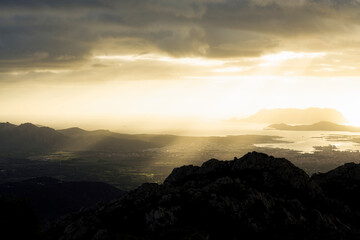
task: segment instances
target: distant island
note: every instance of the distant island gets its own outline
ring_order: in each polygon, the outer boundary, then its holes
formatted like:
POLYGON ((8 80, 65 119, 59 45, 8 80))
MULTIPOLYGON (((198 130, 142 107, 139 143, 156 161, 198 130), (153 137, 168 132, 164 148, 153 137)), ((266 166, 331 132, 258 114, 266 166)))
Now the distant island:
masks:
POLYGON ((233 119, 229 121, 236 122, 261 123, 268 123, 283 122, 289 124, 311 124, 315 122, 328 121, 340 124, 347 122, 346 118, 338 111, 333 109, 327 108, 310 108, 304 109, 288 108, 283 109, 265 109, 261 110, 255 114, 243 119, 233 119))
POLYGON ((280 124, 275 124, 269 125, 266 129, 282 130, 297 131, 333 131, 354 132, 360 132, 360 127, 355 127, 351 126, 341 125, 334 123, 326 121, 322 121, 311 125, 296 125, 294 126, 282 123, 280 124))

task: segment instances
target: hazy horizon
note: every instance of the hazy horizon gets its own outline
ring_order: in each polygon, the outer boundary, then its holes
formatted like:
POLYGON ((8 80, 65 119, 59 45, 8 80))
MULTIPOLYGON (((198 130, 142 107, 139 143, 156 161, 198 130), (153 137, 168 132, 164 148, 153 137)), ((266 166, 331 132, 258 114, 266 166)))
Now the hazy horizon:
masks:
POLYGON ((63 128, 76 126, 89 129, 103 128, 118 131, 139 131, 147 129, 161 131, 175 130, 188 131, 219 121, 250 116, 262 109, 319 107, 336 109, 342 113, 351 125, 360 126, 360 115, 354 106, 360 99, 358 92, 360 68, 358 39, 360 28, 357 14, 360 9, 360 1, 316 1, 248 0, 238 1, 226 0, 146 1, 142 2, 124 1, 36 1, 27 2, 1 1, 0 6, 2 20, 0 26, 0 120, 18 123, 29 122, 63 128))
MULTIPOLYGON (((185 136, 220 136, 252 134, 263 134, 268 135, 268 126, 277 123, 292 125, 310 125, 321 122, 330 122, 336 124, 341 124, 338 126, 351 126, 348 120, 343 116, 341 112, 328 108, 308 108, 304 109, 290 108, 281 108, 277 109, 263 109, 252 115, 241 118, 221 119, 223 120, 209 119, 204 120, 196 119, 147 119, 134 121, 124 122, 114 125, 110 122, 114 119, 109 120, 105 118, 97 121, 93 125, 82 122, 70 121, 66 123, 43 122, 19 121, 0 121, 0 122, 8 122, 12 124, 19 125, 26 123, 30 123, 40 127, 49 127, 58 130, 73 128, 80 128, 87 131, 100 130, 108 130, 114 132, 128 134, 167 134, 185 136)), ((332 131, 330 127, 328 131, 332 131)))

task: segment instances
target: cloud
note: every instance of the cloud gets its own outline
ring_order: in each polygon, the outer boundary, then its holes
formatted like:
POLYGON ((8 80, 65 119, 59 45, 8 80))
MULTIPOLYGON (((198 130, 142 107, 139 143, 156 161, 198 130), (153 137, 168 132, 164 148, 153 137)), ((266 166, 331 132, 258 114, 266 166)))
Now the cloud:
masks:
POLYGON ((360 2, 356 0, 341 1, 337 0, 301 0, 297 1, 273 0, 136 0, 129 1, 101 0, 65 0, 61 1, 53 0, 14 1, 4 0, 0 2, 0 72, 44 68, 77 68, 89 62, 96 55, 125 53, 132 54, 150 53, 167 55, 175 57, 234 58, 256 57, 274 52, 293 51, 295 47, 301 47, 300 51, 322 51, 326 49, 345 49, 344 41, 358 34, 360 19, 360 2))

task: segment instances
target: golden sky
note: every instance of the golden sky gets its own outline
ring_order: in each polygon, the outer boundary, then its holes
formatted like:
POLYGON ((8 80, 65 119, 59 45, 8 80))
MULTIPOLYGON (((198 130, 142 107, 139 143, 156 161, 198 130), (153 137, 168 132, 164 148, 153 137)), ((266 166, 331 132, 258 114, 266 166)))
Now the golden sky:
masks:
POLYGON ((360 100, 360 0, 195 0, 134 0, 130 1, 100 0, 48 0, 16 1, 0 1, 0 121, 29 122, 61 127, 66 127, 75 125, 93 128, 121 129, 125 126, 161 125, 170 128, 172 124, 187 125, 203 121, 245 117, 265 108, 289 108, 325 107, 340 110, 352 124, 360 125, 360 114, 355 106, 360 100))

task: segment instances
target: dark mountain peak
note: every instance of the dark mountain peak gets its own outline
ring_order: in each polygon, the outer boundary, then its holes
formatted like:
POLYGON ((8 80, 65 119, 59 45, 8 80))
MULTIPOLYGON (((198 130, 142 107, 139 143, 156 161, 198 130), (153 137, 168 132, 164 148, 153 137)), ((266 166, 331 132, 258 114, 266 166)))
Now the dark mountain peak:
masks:
POLYGON ((106 134, 111 133, 111 131, 107 129, 100 129, 92 131, 93 133, 106 134))
POLYGON ((25 123, 18 126, 9 128, 5 131, 0 131, 0 155, 11 156, 29 156, 53 151, 63 144, 66 139, 66 137, 62 134, 49 127, 38 127, 31 123, 25 123))
POLYGON ((16 130, 18 132, 32 134, 48 134, 60 136, 64 136, 62 134, 57 132, 55 129, 48 127, 39 127, 31 123, 24 123, 13 129, 16 130))
POLYGON ((73 128, 69 128, 60 130, 58 131, 64 131, 79 132, 87 132, 87 131, 78 127, 71 127, 73 128))
POLYGON ((13 129, 13 128, 17 127, 17 126, 8 122, 3 122, 5 123, 0 123, 0 131, 4 131, 13 129))
POLYGON ((105 130, 88 131, 75 127, 56 131, 55 129, 43 126, 39 127, 31 123, 25 123, 18 126, 17 126, 6 123, 0 125, 0 156, 25 157, 59 151, 90 151, 113 152, 139 152, 147 149, 160 147, 159 145, 147 139, 143 140, 142 137, 138 137, 134 135, 121 134, 115 133, 105 130), (7 129, 6 131, 2 131, 2 129, 7 129))
POLYGON ((290 163, 289 161, 285 159, 275 158, 266 154, 253 151, 246 154, 242 157, 238 159, 234 160, 235 165, 234 168, 241 168, 239 169, 248 168, 252 168, 261 169, 265 167, 272 167, 273 165, 277 165, 283 163, 290 163))
POLYGON ((61 220, 49 230, 54 239, 155 239, 289 239, 356 239, 358 222, 351 211, 339 203, 324 196, 318 186, 302 171, 285 159, 272 157, 261 153, 251 152, 241 158, 230 161, 221 161, 213 159, 203 163, 201 167, 189 165, 174 169, 163 184, 147 183, 118 199, 91 209, 70 216, 61 220))
POLYGON ((295 187, 305 187, 309 181, 309 177, 306 172, 301 169, 297 167, 285 158, 274 158, 273 156, 269 156, 263 153, 252 152, 247 154, 241 158, 234 161, 233 169, 238 170, 253 170, 262 171, 270 174, 277 179, 280 179, 289 183, 295 187))
POLYGON ((165 181, 165 183, 176 185, 182 184, 190 179, 197 179, 216 178, 229 176, 242 179, 246 179, 250 182, 263 182, 260 184, 271 186, 271 182, 282 181, 282 184, 289 185, 294 188, 306 188, 309 183, 309 176, 302 170, 298 168, 289 161, 283 158, 274 158, 273 156, 269 156, 263 153, 254 152, 250 152, 239 159, 236 158, 232 161, 221 161, 214 159, 209 160, 203 163, 201 167, 193 166, 184 166, 179 168, 175 168, 165 181), (258 176, 255 180, 251 180, 254 176, 258 176))
POLYGON ((189 166, 183 166, 178 168, 174 168, 171 174, 166 178, 164 182, 167 183, 172 183, 170 184, 178 183, 183 181, 190 176, 192 176, 198 174, 199 172, 200 167, 191 165, 187 165, 189 166))
POLYGON ((35 125, 31 123, 23 123, 19 125, 18 128, 27 129, 35 129, 39 128, 35 125))
POLYGON ((201 168, 200 168, 202 173, 219 172, 230 171, 233 164, 233 161, 223 161, 215 159, 210 159, 202 164, 201 168))
POLYGON ((360 164, 358 164, 351 162, 352 163, 347 163, 332 170, 326 173, 321 173, 315 174, 311 177, 316 180, 319 181, 343 181, 348 180, 359 181, 360 183, 360 164))
POLYGON ((85 135, 85 134, 89 132, 85 130, 77 127, 74 127, 65 129, 60 130, 56 130, 59 132, 67 136, 73 137, 77 137, 85 135))
POLYGON ((326 173, 321 173, 315 174, 310 178, 318 184, 326 195, 341 202, 346 204, 354 209, 359 209, 360 195, 360 164, 352 163, 348 163, 330 171, 326 173))

